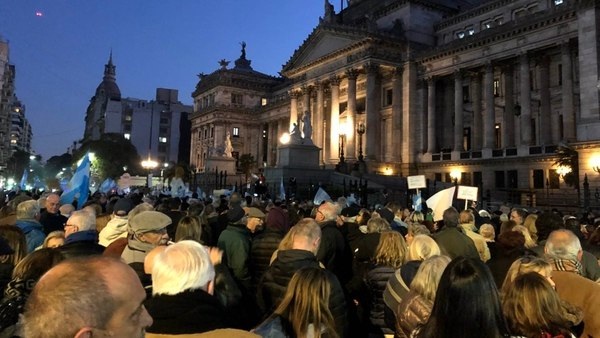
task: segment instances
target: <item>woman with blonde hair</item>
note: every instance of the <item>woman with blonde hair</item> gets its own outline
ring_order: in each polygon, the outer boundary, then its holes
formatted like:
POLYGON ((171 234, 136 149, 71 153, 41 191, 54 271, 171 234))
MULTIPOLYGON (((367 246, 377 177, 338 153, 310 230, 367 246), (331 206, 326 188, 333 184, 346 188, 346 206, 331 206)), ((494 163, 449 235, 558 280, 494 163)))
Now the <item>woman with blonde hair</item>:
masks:
POLYGON ((563 304, 558 295, 546 278, 535 272, 528 272, 515 278, 511 286, 503 296, 502 303, 502 308, 512 332, 513 335, 519 335, 532 338, 536 337, 575 337, 570 330, 572 324, 569 316, 565 311, 563 304))
POLYGON ((288 285, 283 299, 272 315, 252 331, 262 337, 279 338, 295 337, 300 338, 337 338, 341 335, 336 331, 333 317, 329 309, 329 300, 331 292, 331 284, 325 270, 314 267, 305 267, 297 271, 293 276, 288 285))
POLYGON ((194 216, 184 216, 179 221, 175 235, 174 241, 178 242, 182 240, 192 240, 202 244, 204 244, 201 239, 202 235, 202 230, 200 222, 198 218, 194 216))
POLYGON ((529 214, 525 219, 523 224, 528 230, 530 234, 533 241, 537 243, 538 237, 536 223, 538 216, 537 214, 529 214))
POLYGON ((405 299, 400 303, 396 312, 398 316, 396 328, 396 337, 409 337, 414 330, 420 325, 427 321, 432 308, 440 278, 445 268, 451 261, 449 257, 436 255, 425 259, 419 268, 410 286, 410 291, 405 299))
POLYGON ((45 239, 42 245, 42 248, 56 248, 61 246, 64 245, 65 239, 65 235, 64 231, 58 230, 57 231, 53 231, 48 234, 45 239))
POLYGON ((523 235, 525 239, 525 248, 530 249, 531 249, 537 246, 537 244, 533 239, 529 231, 525 226, 521 225, 516 225, 518 226, 513 227, 512 231, 517 231, 523 234, 523 235))
POLYGON ((376 249, 372 267, 367 273, 365 279, 366 289, 368 293, 368 297, 365 302, 369 316, 369 332, 376 335, 387 334, 393 333, 394 327, 388 327, 385 322, 384 317, 384 312, 385 304, 383 299, 383 295, 389 278, 401 267, 405 260, 408 249, 404 239, 400 233, 392 230, 388 230, 381 233, 380 241, 376 249))
POLYGON ((408 295, 411 284, 420 266, 424 260, 430 257, 441 254, 441 251, 437 243, 429 235, 416 235, 408 249, 406 257, 406 261, 387 281, 385 290, 383 294, 383 299, 385 304, 384 311, 384 316, 387 327, 396 328, 396 319, 400 314, 396 312, 401 301, 408 295))
POLYGON ((552 268, 550 264, 541 258, 527 255, 515 260, 509 268, 501 287, 501 294, 506 294, 512 286, 514 280, 520 275, 526 273, 533 272, 537 273, 547 279, 553 288, 554 284, 551 278, 552 268))

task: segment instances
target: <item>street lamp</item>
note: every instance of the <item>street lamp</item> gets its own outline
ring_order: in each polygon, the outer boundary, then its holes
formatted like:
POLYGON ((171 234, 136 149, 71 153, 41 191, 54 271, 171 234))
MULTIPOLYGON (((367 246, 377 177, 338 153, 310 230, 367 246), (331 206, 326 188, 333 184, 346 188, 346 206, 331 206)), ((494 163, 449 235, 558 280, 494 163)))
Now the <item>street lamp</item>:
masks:
POLYGON ((458 181, 461 176, 461 172, 459 170, 455 169, 451 171, 449 175, 455 184, 456 185, 458 185, 458 181))
POLYGON ((595 156, 591 158, 590 163, 593 170, 599 174, 600 174, 600 155, 595 155, 595 156))
POLYGON ((152 170, 156 168, 159 164, 157 162, 151 159, 150 155, 149 155, 147 160, 142 161, 141 163, 142 167, 148 171, 147 178, 147 186, 149 189, 152 185, 151 181, 152 179, 152 170))
POLYGON ((363 135, 366 131, 365 125, 362 123, 360 123, 357 128, 357 132, 359 135, 359 154, 358 159, 361 163, 364 160, 362 146, 362 137, 363 135))

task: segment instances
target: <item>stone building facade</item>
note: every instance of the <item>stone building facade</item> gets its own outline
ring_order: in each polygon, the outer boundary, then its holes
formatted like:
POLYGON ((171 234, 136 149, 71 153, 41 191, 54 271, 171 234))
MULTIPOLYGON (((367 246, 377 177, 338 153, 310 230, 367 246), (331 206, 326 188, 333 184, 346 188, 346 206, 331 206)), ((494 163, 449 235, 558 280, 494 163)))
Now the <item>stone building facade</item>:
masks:
POLYGON ((105 67, 103 79, 91 100, 86 112, 83 142, 90 140, 96 140, 106 133, 114 133, 121 134, 133 144, 142 158, 150 157, 161 164, 169 162, 176 163, 183 162, 187 163, 189 159, 190 129, 188 115, 192 110, 191 106, 183 104, 178 100, 178 91, 174 89, 157 88, 155 100, 148 100, 132 98, 122 98, 120 90, 116 82, 116 67, 113 63, 112 52, 105 67))
POLYGON ((348 163, 356 162, 361 152, 370 173, 402 176, 422 174, 433 180, 480 186, 480 193, 489 191, 494 199, 529 205, 555 194, 569 192, 554 163, 561 145, 577 150, 580 183, 588 176, 593 183, 599 179, 593 168, 600 165, 600 97, 599 93, 600 25, 600 3, 587 0, 494 0, 485 1, 355 0, 337 14, 327 0, 319 24, 283 66, 281 78, 271 78, 261 86, 251 82, 265 78, 264 74, 231 80, 222 76, 237 71, 225 67, 201 78, 194 94, 191 161, 200 167, 208 148, 221 142, 221 136, 228 131, 245 135, 235 148, 255 155, 262 167, 276 165, 275 151, 279 137, 307 112, 312 116, 314 143, 321 148, 321 165, 331 168, 339 162, 341 149, 348 163), (235 101, 236 93, 247 100, 235 101), (356 132, 364 126, 364 134, 356 132))

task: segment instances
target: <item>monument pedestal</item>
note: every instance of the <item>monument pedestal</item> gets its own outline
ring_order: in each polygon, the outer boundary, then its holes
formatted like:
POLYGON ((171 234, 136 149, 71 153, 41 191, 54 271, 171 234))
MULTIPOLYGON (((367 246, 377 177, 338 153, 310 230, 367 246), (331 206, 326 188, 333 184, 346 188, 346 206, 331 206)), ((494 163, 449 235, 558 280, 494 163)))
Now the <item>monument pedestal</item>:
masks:
POLYGON ((212 156, 207 158, 205 168, 205 172, 209 172, 217 170, 218 171, 225 171, 229 174, 236 174, 235 158, 231 157, 219 156, 212 156))
POLYGON ((277 168, 319 169, 319 153, 321 149, 314 145, 306 144, 290 144, 286 145, 278 146, 278 159, 277 168))

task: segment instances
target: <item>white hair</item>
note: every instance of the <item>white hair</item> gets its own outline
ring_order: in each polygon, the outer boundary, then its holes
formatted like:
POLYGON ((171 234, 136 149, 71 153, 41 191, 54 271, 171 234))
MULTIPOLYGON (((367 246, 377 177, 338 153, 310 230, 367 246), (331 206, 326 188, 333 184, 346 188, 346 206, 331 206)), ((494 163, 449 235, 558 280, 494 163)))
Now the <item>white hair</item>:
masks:
POLYGON ((190 240, 184 240, 167 247, 164 251, 156 255, 152 269, 152 277, 153 295, 175 295, 183 292, 187 290, 207 289, 208 283, 214 279, 215 275, 214 267, 210 260, 209 254, 206 248, 197 242, 190 240))
POLYGON ((16 218, 19 219, 34 219, 40 212, 40 208, 37 201, 33 200, 27 200, 29 201, 24 201, 18 204, 16 211, 16 218))
POLYGON ((96 228, 96 222, 95 215, 85 210, 80 210, 78 211, 74 211, 68 219, 67 224, 74 225, 78 227, 78 231, 82 231, 95 230, 96 228))
POLYGON ((548 257, 555 259, 569 259, 574 260, 578 259, 578 255, 582 248, 579 238, 571 231, 564 229, 560 229, 552 232, 547 239, 545 246, 545 252, 548 257))

